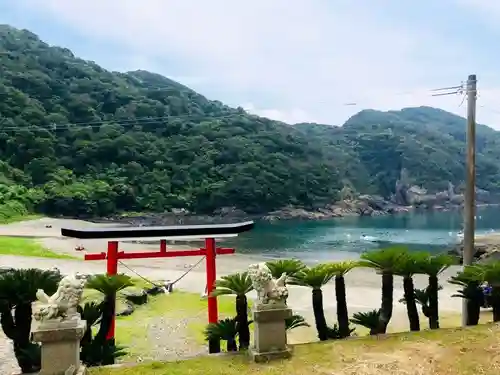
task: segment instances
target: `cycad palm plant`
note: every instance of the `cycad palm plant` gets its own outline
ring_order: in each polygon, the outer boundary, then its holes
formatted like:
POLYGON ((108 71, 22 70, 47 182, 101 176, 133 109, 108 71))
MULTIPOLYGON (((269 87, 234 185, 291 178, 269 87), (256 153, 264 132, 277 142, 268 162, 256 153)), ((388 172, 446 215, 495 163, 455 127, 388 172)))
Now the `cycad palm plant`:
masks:
POLYGON ((303 316, 296 314, 295 314, 285 319, 285 326, 287 331, 289 331, 296 328, 303 327, 310 327, 310 325, 308 324, 303 316))
POLYGON ((358 266, 358 262, 354 261, 345 261, 328 264, 327 266, 330 271, 335 275, 335 284, 336 304, 337 320, 339 328, 339 334, 342 339, 349 336, 351 332, 349 325, 349 319, 346 295, 345 276, 349 271, 358 266))
MULTIPOLYGON (((116 294, 120 291, 134 284, 129 276, 121 274, 108 276, 110 275, 99 274, 91 276, 87 281, 86 288, 96 290, 103 294, 103 300, 99 306, 86 306, 90 315, 95 316, 97 312, 90 311, 98 308, 101 312, 100 324, 98 332, 90 342, 82 342, 82 361, 86 362, 90 365, 107 365, 114 364, 116 358, 123 355, 123 348, 116 346, 114 338, 110 334, 114 329, 113 323, 115 315, 116 303, 116 294)), ((85 307, 83 310, 85 317, 85 307)))
POLYGON ((416 291, 414 287, 413 277, 414 275, 422 272, 422 263, 427 261, 429 254, 422 252, 417 252, 411 253, 406 250, 396 265, 394 272, 394 274, 403 277, 404 300, 407 308, 407 314, 411 331, 420 331, 420 323, 416 299, 416 291))
POLYGON ((236 338, 238 335, 238 323, 236 318, 227 318, 215 323, 209 323, 206 328, 204 333, 205 335, 205 339, 209 342, 214 341, 218 341, 222 340, 226 341, 226 351, 230 352, 239 350, 238 349, 236 338))
POLYGON ((376 335, 378 330, 380 310, 376 309, 368 312, 362 312, 354 313, 352 319, 350 320, 352 324, 360 325, 369 329, 370 330, 369 335, 376 335))
MULTIPOLYGON (((104 344, 91 335, 94 327, 100 325, 102 322, 102 317, 104 313, 104 302, 91 301, 84 304, 83 308, 80 305, 78 309, 82 319, 86 321, 87 327, 85 332, 80 342, 81 351, 80 352, 80 358, 83 363, 88 366, 99 366, 103 364, 110 364, 114 363, 115 359, 127 354, 123 347, 117 346, 111 343, 112 340, 108 340, 104 344)), ((106 332, 106 328, 102 328, 103 332, 106 332)))
POLYGON ((272 277, 276 279, 280 278, 284 273, 289 277, 294 277, 295 275, 306 267, 304 263, 297 259, 281 259, 279 260, 269 261, 265 263, 271 272, 272 277))
MULTIPOLYGON (((430 317, 429 300, 428 285, 426 288, 422 288, 422 289, 415 288, 415 299, 416 303, 420 305, 422 310, 423 315, 428 318, 430 317)), ((398 301, 405 304, 406 304, 406 302, 405 298, 403 298, 398 301)), ((438 290, 442 290, 443 289, 441 285, 439 285, 438 290)))
POLYGON ((484 269, 477 265, 469 265, 464 266, 463 270, 450 278, 449 283, 462 287, 457 294, 453 295, 453 297, 458 297, 466 299, 467 317, 466 325, 470 326, 477 325, 479 322, 481 305, 482 307, 484 300, 483 290, 482 292, 481 286, 484 276, 484 269))
POLYGON ((321 264, 311 268, 307 267, 298 272, 294 277, 289 280, 289 284, 293 284, 308 287, 312 289, 312 304, 316 327, 318 334, 318 338, 322 341, 329 339, 329 329, 326 321, 323 304, 323 300, 322 287, 328 283, 335 275, 326 264, 321 264))
POLYGON ((240 349, 248 349, 250 342, 250 333, 248 319, 248 306, 247 293, 253 290, 252 282, 247 272, 237 273, 226 276, 222 276, 215 284, 215 289, 212 293, 211 296, 232 295, 236 296, 235 306, 236 308, 236 321, 238 329, 238 333, 240 349))
POLYGON ((381 307, 379 313, 379 323, 377 329, 377 333, 380 334, 386 333, 388 325, 392 316, 393 306, 394 278, 394 270, 401 258, 406 252, 406 248, 397 247, 393 247, 364 253, 361 256, 360 266, 372 268, 376 270, 382 277, 382 298, 381 307))
POLYGON ((84 346, 91 343, 92 339, 92 327, 98 324, 102 316, 102 302, 91 301, 77 307, 82 319, 86 321, 86 330, 81 340, 80 341, 82 346, 84 346))
POLYGON ((54 294, 58 288, 58 284, 62 277, 60 273, 55 271, 50 270, 46 271, 32 268, 33 269, 10 269, 0 274, 0 322, 3 330, 6 336, 13 341, 14 353, 21 369, 23 373, 31 373, 40 370, 40 349, 38 344, 32 343, 30 339, 30 335, 32 319, 32 303, 37 300, 36 293, 38 289, 42 289, 49 295, 54 294))
POLYGON ((439 282, 439 275, 451 266, 451 265, 456 264, 456 258, 446 254, 440 254, 434 255, 428 254, 426 258, 419 261, 419 265, 422 274, 426 274, 428 277, 428 287, 425 289, 428 296, 429 328, 432 329, 439 329, 439 303, 438 294, 440 289, 439 282))
POLYGON ((491 295, 491 305, 493 312, 493 321, 496 322, 500 321, 500 262, 498 261, 482 264, 482 268, 484 272, 483 278, 488 284, 492 288, 491 295))

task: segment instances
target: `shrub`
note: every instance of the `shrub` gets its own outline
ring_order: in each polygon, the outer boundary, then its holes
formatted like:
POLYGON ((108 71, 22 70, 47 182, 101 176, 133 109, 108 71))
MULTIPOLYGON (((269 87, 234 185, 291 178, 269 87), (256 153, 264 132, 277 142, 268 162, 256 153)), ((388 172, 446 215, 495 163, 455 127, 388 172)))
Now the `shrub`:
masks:
POLYGON ((56 292, 58 284, 62 277, 58 271, 47 271, 36 269, 9 269, 0 273, 0 322, 4 333, 13 343, 14 352, 18 363, 23 373, 30 373, 37 372, 41 367, 40 346, 36 343, 32 343, 30 334, 32 321, 32 303, 37 300, 36 293, 38 289, 43 289, 46 293, 50 295, 56 292))

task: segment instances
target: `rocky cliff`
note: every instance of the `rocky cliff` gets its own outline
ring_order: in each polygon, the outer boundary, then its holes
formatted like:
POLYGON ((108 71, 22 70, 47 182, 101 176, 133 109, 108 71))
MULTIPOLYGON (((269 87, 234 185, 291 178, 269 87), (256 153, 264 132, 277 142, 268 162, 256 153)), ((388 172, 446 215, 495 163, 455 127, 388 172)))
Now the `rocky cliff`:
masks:
MULTIPOLYGON (((474 257, 474 261, 479 262, 500 261, 500 233, 490 233, 483 235, 476 235, 474 243, 475 252, 474 257)), ((464 249, 463 239, 461 242, 452 248, 449 252, 450 255, 454 255, 460 258, 460 262, 462 265, 463 247, 464 249)))

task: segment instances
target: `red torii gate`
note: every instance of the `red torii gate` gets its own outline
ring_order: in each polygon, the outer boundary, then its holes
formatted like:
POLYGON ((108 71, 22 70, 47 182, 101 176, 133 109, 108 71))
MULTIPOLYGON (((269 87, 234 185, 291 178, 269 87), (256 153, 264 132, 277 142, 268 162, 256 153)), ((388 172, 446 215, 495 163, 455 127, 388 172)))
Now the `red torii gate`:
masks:
MULTIPOLYGON (((239 234, 250 230, 255 226, 253 221, 228 224, 196 225, 149 227, 99 227, 80 229, 61 228, 62 236, 80 239, 108 239, 107 252, 85 254, 84 260, 106 260, 108 275, 116 275, 118 271, 118 261, 125 259, 161 258, 195 256, 206 256, 206 286, 208 297, 208 323, 214 323, 218 322, 218 311, 217 298, 211 295, 216 279, 216 255, 233 254, 236 249, 230 248, 216 247, 216 238, 235 237, 239 234), (153 252, 131 252, 119 251, 118 244, 120 240, 139 239, 160 239, 160 250, 153 252), (204 239, 205 247, 189 250, 167 250, 166 239, 176 240, 189 239, 204 239)), ((114 339, 115 333, 115 319, 114 317, 108 335, 108 339, 114 339)))

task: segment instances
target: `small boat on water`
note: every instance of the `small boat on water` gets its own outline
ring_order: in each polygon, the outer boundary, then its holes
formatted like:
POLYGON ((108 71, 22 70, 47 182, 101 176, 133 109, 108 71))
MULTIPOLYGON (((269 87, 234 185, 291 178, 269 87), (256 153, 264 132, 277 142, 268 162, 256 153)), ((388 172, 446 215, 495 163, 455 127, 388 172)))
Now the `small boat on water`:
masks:
POLYGON ((362 234, 360 238, 362 241, 371 242, 378 242, 378 239, 375 237, 363 234, 363 236, 362 234))

